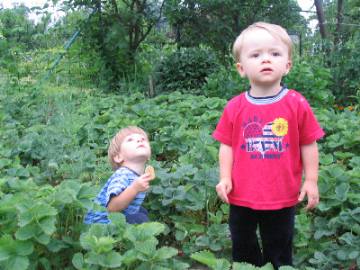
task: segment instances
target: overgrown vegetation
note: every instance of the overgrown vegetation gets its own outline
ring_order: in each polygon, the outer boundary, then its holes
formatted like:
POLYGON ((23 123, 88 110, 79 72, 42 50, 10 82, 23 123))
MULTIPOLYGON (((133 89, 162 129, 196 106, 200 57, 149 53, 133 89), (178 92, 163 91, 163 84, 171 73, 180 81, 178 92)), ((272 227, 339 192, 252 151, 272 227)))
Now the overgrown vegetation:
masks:
MULTIPOLYGON (((218 11, 220 7, 227 10, 233 1, 213 3, 207 1, 185 2, 170 1, 164 10, 168 17, 168 22, 160 20, 132 52, 131 58, 123 53, 129 49, 130 36, 122 35, 124 29, 116 19, 123 13, 132 18, 136 10, 128 10, 125 1, 111 1, 91 17, 86 9, 71 11, 58 23, 51 25, 47 15, 36 25, 25 16, 30 11, 22 6, 0 11, 0 269, 7 269, 198 269, 200 263, 212 269, 270 270, 274 268, 268 264, 261 268, 231 262, 229 230, 227 225, 228 207, 217 198, 214 188, 218 180, 217 157, 218 145, 210 136, 228 99, 247 89, 247 82, 238 76, 227 47, 232 34, 261 14, 272 20, 273 15, 289 7, 277 3, 265 14, 268 1, 261 1, 261 8, 253 9, 254 1, 244 1, 233 10, 247 10, 231 21, 232 29, 225 29, 226 21, 218 11), (111 173, 106 157, 108 141, 119 128, 130 124, 142 126, 150 135, 153 152, 151 163, 158 172, 145 203, 153 222, 137 226, 126 224, 121 214, 112 215, 112 224, 86 226, 83 222, 83 214, 94 205, 92 200, 111 173), (67 52, 61 46, 78 28, 82 29, 81 35, 67 52), (46 72, 60 53, 65 56, 51 74, 46 72), (102 34, 96 25, 101 19, 106 26, 102 34), (219 32, 224 33, 224 40, 219 40, 219 32), (116 14, 114 3, 120 3, 116 14), (179 39, 176 29, 181 30, 179 39)), ((304 94, 310 101, 327 137, 320 142, 320 165, 319 184, 322 202, 314 212, 306 212, 300 204, 296 214, 295 266, 280 269, 357 269, 360 265, 360 157, 360 106, 360 82, 356 72, 359 31, 349 27, 341 37, 343 42, 336 46, 318 41, 317 33, 307 36, 303 56, 295 55, 293 69, 283 82, 304 94)), ((163 5, 159 3, 139 10, 138 21, 131 22, 141 31, 155 22, 163 5)), ((297 20, 284 18, 286 26, 310 34, 297 20)), ((76 5, 91 7, 101 1, 67 1, 70 8, 76 5)), ((336 1, 328 1, 326 13, 330 15, 336 1)), ((348 1, 345 8, 359 7, 356 1, 348 1)), ((288 12, 298 14, 295 7, 288 12)))

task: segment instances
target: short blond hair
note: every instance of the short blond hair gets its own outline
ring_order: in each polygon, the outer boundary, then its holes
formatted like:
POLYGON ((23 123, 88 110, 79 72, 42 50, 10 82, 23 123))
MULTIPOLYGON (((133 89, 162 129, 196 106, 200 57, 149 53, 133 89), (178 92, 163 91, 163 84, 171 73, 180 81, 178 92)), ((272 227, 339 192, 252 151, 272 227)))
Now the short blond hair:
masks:
POLYGON ((128 126, 119 130, 115 136, 114 136, 110 142, 110 144, 108 150, 108 159, 111 165, 113 170, 119 169, 118 168, 122 165, 114 161, 115 156, 121 153, 121 145, 124 140, 128 135, 135 134, 140 134, 145 136, 147 140, 149 140, 147 134, 144 130, 139 127, 135 126, 128 126))
POLYGON ((290 60, 292 56, 292 45, 293 47, 292 41, 286 30, 282 27, 278 25, 264 22, 257 22, 253 24, 244 29, 236 39, 233 45, 233 54, 236 62, 240 62, 240 57, 245 35, 249 32, 255 29, 261 29, 265 30, 271 34, 274 38, 277 38, 281 40, 288 48, 288 56, 290 60))

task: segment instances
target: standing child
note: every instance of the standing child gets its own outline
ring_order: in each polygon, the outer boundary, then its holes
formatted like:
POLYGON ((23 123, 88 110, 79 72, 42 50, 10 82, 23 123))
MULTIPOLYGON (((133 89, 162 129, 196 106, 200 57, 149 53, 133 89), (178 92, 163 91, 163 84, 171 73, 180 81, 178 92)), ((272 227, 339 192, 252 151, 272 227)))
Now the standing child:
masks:
POLYGON ((212 136, 221 143, 219 151, 220 180, 216 188, 218 196, 225 202, 230 204, 229 224, 232 242, 232 256, 234 261, 245 262, 260 266, 270 262, 277 268, 283 265, 292 265, 292 243, 294 227, 295 205, 307 196, 307 209, 313 209, 319 202, 319 195, 317 183, 318 173, 318 151, 316 141, 325 135, 305 98, 294 90, 290 90, 280 83, 283 77, 290 71, 291 66, 292 42, 286 31, 280 26, 262 22, 257 22, 245 29, 237 38, 233 46, 237 69, 242 77, 247 77, 250 83, 250 90, 237 96, 228 102, 212 136), (259 245, 256 232, 259 225, 262 252, 259 245), (305 179, 301 188, 303 170, 305 179))
POLYGON ((108 157, 112 166, 115 171, 105 184, 96 198, 95 202, 102 206, 107 208, 108 211, 89 211, 85 218, 85 224, 100 223, 110 223, 108 216, 108 212, 121 212, 125 215, 127 223, 137 224, 149 221, 146 209, 141 206, 146 195, 145 191, 149 188, 150 182, 155 176, 153 172, 144 172, 146 162, 150 159, 151 151, 147 133, 138 127, 130 126, 120 130, 111 141, 108 151, 108 157))

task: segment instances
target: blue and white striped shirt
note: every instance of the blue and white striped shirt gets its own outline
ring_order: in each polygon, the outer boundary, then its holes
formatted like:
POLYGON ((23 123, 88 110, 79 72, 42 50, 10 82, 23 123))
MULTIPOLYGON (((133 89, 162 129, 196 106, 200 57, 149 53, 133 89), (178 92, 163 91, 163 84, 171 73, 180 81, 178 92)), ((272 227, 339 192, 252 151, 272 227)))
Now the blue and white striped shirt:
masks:
MULTIPOLYGON (((101 190, 97 196, 95 200, 96 203, 106 208, 112 197, 117 196, 133 183, 133 181, 139 177, 137 173, 126 167, 119 167, 114 173, 108 180, 101 190)), ((108 211, 97 211, 91 210, 86 214, 84 222, 87 224, 98 223, 110 223, 110 220, 108 218, 108 211)), ((145 192, 141 192, 136 195, 133 201, 129 204, 127 208, 122 211, 123 214, 128 215, 137 213, 139 211, 140 207, 144 200, 146 194, 145 192)))

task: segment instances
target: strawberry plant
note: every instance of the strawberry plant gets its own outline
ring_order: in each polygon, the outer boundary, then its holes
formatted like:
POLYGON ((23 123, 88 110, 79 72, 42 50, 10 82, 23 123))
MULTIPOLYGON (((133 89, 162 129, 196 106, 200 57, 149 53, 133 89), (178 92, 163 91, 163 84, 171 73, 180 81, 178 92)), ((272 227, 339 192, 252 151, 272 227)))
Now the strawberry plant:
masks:
MULTIPOLYGON (((228 208, 218 200, 214 188, 218 180, 218 146, 210 136, 226 102, 222 99, 188 95, 175 92, 170 95, 161 95, 148 100, 138 93, 127 96, 103 94, 89 89, 83 90, 48 86, 42 89, 25 88, 21 91, 1 89, 0 139, 0 227, 2 234, 0 244, 0 267, 7 269, 15 265, 20 269, 94 269, 109 268, 132 269, 184 269, 191 267, 190 255, 206 249, 216 254, 214 265, 209 267, 240 267, 230 263, 230 241, 227 223, 228 208), (88 227, 83 224, 83 214, 94 205, 92 200, 111 173, 106 156, 108 141, 119 128, 131 124, 140 126, 149 132, 153 153, 151 164, 156 168, 157 178, 152 183, 145 206, 150 211, 150 219, 157 222, 139 226, 130 226, 123 223, 121 215, 113 217, 113 224, 104 226, 96 225, 88 227)), ((296 267, 312 269, 353 268, 359 265, 359 180, 360 176, 359 143, 358 129, 360 118, 357 111, 346 110, 339 112, 330 109, 316 110, 317 117, 327 133, 325 139, 319 142, 320 154, 319 184, 321 201, 316 211, 306 212, 299 207, 296 217, 295 251, 294 262, 296 267)))

